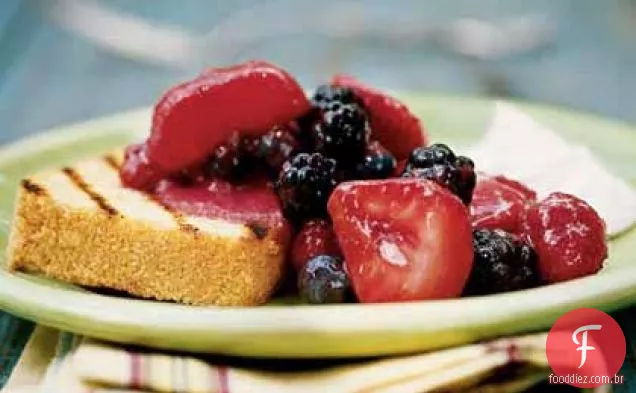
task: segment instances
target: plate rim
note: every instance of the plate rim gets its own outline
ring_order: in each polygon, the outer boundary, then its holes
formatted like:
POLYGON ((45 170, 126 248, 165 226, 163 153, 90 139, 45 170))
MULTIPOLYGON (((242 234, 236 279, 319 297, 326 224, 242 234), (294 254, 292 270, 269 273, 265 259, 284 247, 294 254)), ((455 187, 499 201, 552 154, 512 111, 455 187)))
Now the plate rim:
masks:
MULTIPOLYGON (((0 308, 49 326, 64 327, 63 318, 73 318, 77 324, 106 325, 117 328, 137 328, 158 336, 169 333, 215 333, 231 331, 235 334, 294 332, 298 330, 334 334, 381 331, 400 332, 422 331, 422 326, 433 332, 462 327, 458 323, 466 308, 471 309, 471 325, 488 326, 487 320, 515 321, 514 307, 520 300, 524 301, 524 318, 583 303, 594 304, 608 310, 636 302, 636 265, 588 277, 528 290, 480 297, 410 302, 360 305, 356 304, 316 306, 306 305, 290 305, 266 307, 201 307, 162 303, 149 300, 125 299, 40 285, 23 277, 21 273, 12 273, 0 267, 0 308), (430 312, 440 317, 433 329, 427 322, 430 312), (502 307, 490 308, 494 298, 501 300, 502 307), (552 300, 548 308, 540 304, 547 296, 552 300), (145 312, 137 314, 131 313, 141 305, 145 312), (165 318, 164 313, 169 310, 177 317, 165 318), (51 295, 64 301, 56 306, 51 295), (480 317, 476 311, 489 310, 480 317), (371 318, 372 322, 360 323, 365 318, 371 318), (120 310, 109 314, 106 310, 120 310), (599 300, 600 293, 606 296, 599 300), (37 317, 41 312, 46 317, 37 317)), ((0 146, 0 164, 13 161, 17 155, 45 150, 78 140, 82 140, 117 132, 117 126, 105 131, 107 124, 124 126, 133 119, 149 124, 150 108, 145 107, 59 127, 0 146)), ((564 112, 568 115, 611 124, 635 131, 634 125, 592 114, 553 106, 522 101, 510 101, 515 105, 551 111, 564 112)), ((467 105, 489 103, 493 105, 498 101, 485 98, 424 94, 417 97, 433 100, 437 99, 469 101, 467 105)))

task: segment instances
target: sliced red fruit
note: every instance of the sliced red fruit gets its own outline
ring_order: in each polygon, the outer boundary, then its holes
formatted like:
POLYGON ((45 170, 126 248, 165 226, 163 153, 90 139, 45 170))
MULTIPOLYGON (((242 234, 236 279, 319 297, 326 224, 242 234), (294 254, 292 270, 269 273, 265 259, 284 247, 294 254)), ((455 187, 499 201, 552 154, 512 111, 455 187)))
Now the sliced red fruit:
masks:
POLYGON ((331 81, 333 85, 351 88, 362 101, 369 115, 372 132, 372 139, 376 139, 399 159, 406 159, 413 149, 427 144, 427 137, 418 117, 411 113, 405 104, 383 92, 366 85, 349 75, 336 74, 331 81))
POLYGON ((383 180, 350 182, 339 185, 330 197, 328 208, 355 292, 361 302, 385 302, 448 298, 460 295, 471 270, 473 261, 472 232, 467 210, 460 200, 442 187, 431 181, 418 179, 389 179, 383 180))
POLYGON ((209 69, 196 78, 178 85, 168 90, 155 106, 152 122, 151 134, 145 145, 146 162, 138 160, 139 166, 127 161, 123 168, 122 178, 125 184, 139 188, 149 188, 158 177, 162 178, 198 163, 205 159, 208 154, 238 131, 243 136, 257 136, 265 133, 276 124, 285 124, 307 112, 311 106, 298 83, 285 71, 264 61, 252 61, 226 68, 209 69), (152 172, 152 177, 146 172, 152 172))
POLYGON ((516 180, 500 175, 494 177, 494 179, 501 183, 505 184, 510 187, 521 193, 526 199, 531 200, 536 200, 537 196, 536 192, 524 184, 516 180))
POLYGON ((477 183, 473 193, 473 197, 470 207, 471 221, 474 228, 481 229, 501 229, 511 233, 521 233, 521 222, 525 207, 530 202, 534 200, 534 192, 524 192, 519 190, 515 185, 521 183, 502 177, 489 177, 479 173, 477 183))
POLYGON ((280 231, 281 236, 289 237, 289 225, 283 216, 279 201, 268 182, 262 179, 249 179, 239 185, 233 184, 221 179, 210 179, 186 187, 177 181, 163 180, 157 186, 154 197, 171 209, 187 215, 205 217, 213 219, 219 219, 249 225, 259 237, 264 237, 270 229, 280 231))
POLYGON ((404 171, 405 168, 407 164, 407 160, 405 159, 398 161, 394 172, 394 176, 396 177, 400 177, 404 171))
POLYGON ((543 280, 549 282, 556 282, 568 280, 592 274, 600 270, 607 255, 607 245, 605 237, 605 226, 604 222, 593 208, 584 201, 572 195, 561 193, 554 193, 527 209, 523 219, 524 232, 530 239, 539 257, 539 269, 543 280))
POLYGON ((331 224, 326 220, 318 219, 306 222, 296 236, 293 242, 291 252, 291 262, 296 272, 300 272, 309 260, 318 255, 328 255, 336 257, 341 257, 341 252, 331 224))

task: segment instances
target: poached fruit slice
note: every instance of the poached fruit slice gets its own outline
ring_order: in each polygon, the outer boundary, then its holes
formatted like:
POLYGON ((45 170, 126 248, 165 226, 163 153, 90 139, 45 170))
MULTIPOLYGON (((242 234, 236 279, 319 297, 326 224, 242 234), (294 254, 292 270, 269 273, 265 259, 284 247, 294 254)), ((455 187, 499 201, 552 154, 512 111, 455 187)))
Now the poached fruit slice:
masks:
POLYGON ((248 179, 237 185, 218 178, 212 178, 193 185, 185 186, 178 181, 170 180, 162 180, 155 189, 154 197, 164 205, 174 210, 187 215, 227 220, 231 222, 245 224, 250 227, 257 237, 266 237, 270 231, 275 231, 275 236, 286 243, 290 237, 290 228, 283 216, 279 202, 268 181, 263 178, 248 179))
POLYGON ((427 144, 427 138, 419 118, 410 112, 407 106, 398 100, 380 91, 364 84, 350 75, 338 74, 331 79, 331 85, 350 88, 362 101, 369 116, 371 128, 371 138, 377 140, 398 159, 406 159, 413 149, 427 144))
POLYGON ((155 106, 152 121, 151 135, 145 143, 129 155, 122 168, 121 176, 124 184, 134 188, 149 190, 162 179, 183 169, 200 164, 216 147, 229 140, 237 130, 242 136, 260 136, 277 124, 286 124, 310 110, 310 104, 298 83, 285 71, 265 61, 252 61, 226 68, 209 69, 196 78, 173 87, 166 92, 155 106))
POLYGON ((458 198, 442 187, 432 181, 419 179, 390 179, 382 180, 347 182, 338 186, 330 197, 328 208, 354 290, 360 302, 388 302, 448 298, 460 295, 469 276, 473 261, 472 233, 467 210, 458 198))
POLYGON ((518 234, 522 232, 521 223, 526 206, 530 205, 536 199, 536 194, 531 190, 514 180, 498 176, 493 178, 480 172, 473 194, 473 198, 470 207, 471 220, 473 225, 476 229, 491 229, 489 230, 501 229, 511 233, 518 234))

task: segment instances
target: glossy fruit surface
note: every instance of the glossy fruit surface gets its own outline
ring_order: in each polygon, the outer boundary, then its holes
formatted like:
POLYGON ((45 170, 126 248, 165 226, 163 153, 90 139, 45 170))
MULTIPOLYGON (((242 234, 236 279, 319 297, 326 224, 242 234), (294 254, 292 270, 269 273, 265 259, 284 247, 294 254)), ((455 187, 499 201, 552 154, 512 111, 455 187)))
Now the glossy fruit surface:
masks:
POLYGON ((178 85, 165 92, 154 108, 151 131, 145 150, 148 161, 136 166, 130 163, 124 166, 122 177, 127 184, 139 188, 148 188, 159 179, 146 175, 148 171, 160 173, 164 177, 201 162, 217 147, 228 140, 237 130, 241 136, 259 136, 278 124, 286 124, 307 112, 311 106, 299 84, 285 71, 265 61, 251 61, 236 66, 208 70, 196 78, 178 85))
POLYGON ((346 182, 337 187, 330 198, 328 208, 356 295, 361 302, 386 302, 446 298, 459 296, 471 270, 473 257, 472 236, 467 210, 458 198, 434 182, 420 179, 389 179, 385 180, 346 182))
POLYGON ((319 255, 328 255, 336 257, 341 257, 341 252, 336 239, 331 223, 323 219, 317 219, 306 222, 302 227, 296 236, 293 242, 290 256, 291 262, 296 272, 300 272, 309 260, 319 255))
POLYGON ((592 207, 584 201, 574 196, 563 193, 552 193, 547 197, 526 210, 523 222, 523 231, 530 239, 539 256, 539 268, 543 279, 548 282, 555 282, 568 280, 592 274, 600 270, 608 254, 607 244, 605 237, 605 224, 592 207))
POLYGON ((474 227, 478 229, 501 229, 513 233, 518 233, 522 232, 521 225, 525 207, 535 199, 529 199, 534 193, 525 193, 517 188, 513 188, 508 180, 502 181, 500 177, 490 177, 483 174, 479 174, 476 186, 473 192, 473 198, 470 206, 471 220, 474 227))
POLYGON ((351 76, 343 74, 338 74, 332 78, 332 85, 350 88, 362 102, 369 116, 372 130, 371 138, 377 140, 399 159, 406 158, 414 148, 427 145, 427 138, 419 118, 409 111, 407 106, 395 98, 383 92, 365 84, 351 76))

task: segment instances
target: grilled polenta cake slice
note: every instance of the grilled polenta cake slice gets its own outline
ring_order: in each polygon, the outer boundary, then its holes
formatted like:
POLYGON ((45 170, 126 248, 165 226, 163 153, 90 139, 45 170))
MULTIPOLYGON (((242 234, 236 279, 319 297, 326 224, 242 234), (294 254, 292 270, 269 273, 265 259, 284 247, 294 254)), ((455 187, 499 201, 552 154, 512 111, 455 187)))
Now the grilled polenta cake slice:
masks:
POLYGON ((41 274, 78 285, 119 290, 141 297, 200 305, 231 305, 242 306, 262 304, 270 298, 283 271, 288 240, 275 231, 222 220, 183 215, 164 206, 148 194, 121 186, 118 171, 122 158, 120 153, 79 162, 75 165, 23 179, 19 188, 7 253, 9 269, 41 274))

